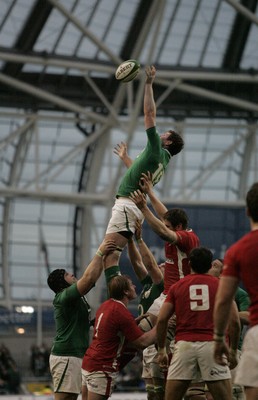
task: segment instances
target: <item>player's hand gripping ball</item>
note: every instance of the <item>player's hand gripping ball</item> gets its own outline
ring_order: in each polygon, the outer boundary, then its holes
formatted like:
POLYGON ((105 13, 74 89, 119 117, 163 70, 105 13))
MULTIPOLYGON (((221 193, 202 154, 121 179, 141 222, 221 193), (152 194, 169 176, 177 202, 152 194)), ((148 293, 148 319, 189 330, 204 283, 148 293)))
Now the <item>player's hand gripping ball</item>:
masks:
POLYGON ((130 60, 125 61, 119 65, 116 71, 115 75, 116 79, 124 83, 132 81, 136 77, 139 72, 140 68, 140 64, 139 63, 137 60, 132 59, 130 60))

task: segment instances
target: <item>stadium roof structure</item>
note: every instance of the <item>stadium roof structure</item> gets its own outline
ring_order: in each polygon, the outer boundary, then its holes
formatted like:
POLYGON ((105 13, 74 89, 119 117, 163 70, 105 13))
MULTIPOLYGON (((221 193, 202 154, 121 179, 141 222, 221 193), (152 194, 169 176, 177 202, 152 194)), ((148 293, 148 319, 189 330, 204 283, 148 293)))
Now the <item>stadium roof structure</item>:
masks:
POLYGON ((0 9, 0 235, 1 245, 0 273, 1 277, 0 304, 9 308, 18 303, 34 304, 42 300, 45 305, 51 301, 52 295, 46 285, 47 272, 55 267, 71 268, 79 275, 103 239, 118 183, 125 169, 120 160, 113 153, 113 146, 122 141, 127 142, 129 154, 134 158, 146 144, 142 106, 145 76, 144 66, 154 64, 157 69, 154 91, 157 105, 157 126, 160 131, 176 127, 184 136, 185 148, 172 162, 172 166, 156 189, 164 203, 243 205, 245 193, 249 185, 258 178, 257 124, 258 108, 258 13, 257 0, 14 0, 3 0, 0 9), (138 59, 142 69, 134 81, 126 84, 118 82, 114 75, 117 66, 126 59, 138 59))

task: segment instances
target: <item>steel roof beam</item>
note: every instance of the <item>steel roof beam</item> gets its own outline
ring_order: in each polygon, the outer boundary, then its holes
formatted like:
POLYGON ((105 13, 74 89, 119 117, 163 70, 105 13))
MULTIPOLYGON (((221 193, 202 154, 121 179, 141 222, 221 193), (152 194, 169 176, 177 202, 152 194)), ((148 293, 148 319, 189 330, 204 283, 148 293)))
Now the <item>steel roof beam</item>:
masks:
MULTIPOLYGON (((13 46, 15 49, 24 51, 25 52, 31 51, 39 36, 43 27, 47 20, 53 8, 54 7, 45 0, 38 0, 33 7, 29 16, 21 32, 13 46)), ((23 66, 22 64, 15 64, 17 65, 7 63, 3 69, 3 73, 10 75, 15 76, 22 70, 23 66)))

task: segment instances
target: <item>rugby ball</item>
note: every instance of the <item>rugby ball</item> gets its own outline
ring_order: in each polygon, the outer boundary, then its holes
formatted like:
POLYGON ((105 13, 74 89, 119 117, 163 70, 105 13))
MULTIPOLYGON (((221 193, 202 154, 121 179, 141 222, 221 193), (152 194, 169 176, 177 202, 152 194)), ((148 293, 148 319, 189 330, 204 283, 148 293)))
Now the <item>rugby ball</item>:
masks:
POLYGON ((119 65, 116 71, 115 75, 116 79, 124 83, 132 81, 137 75, 138 74, 140 69, 140 65, 138 61, 132 59, 130 60, 125 61, 119 65))

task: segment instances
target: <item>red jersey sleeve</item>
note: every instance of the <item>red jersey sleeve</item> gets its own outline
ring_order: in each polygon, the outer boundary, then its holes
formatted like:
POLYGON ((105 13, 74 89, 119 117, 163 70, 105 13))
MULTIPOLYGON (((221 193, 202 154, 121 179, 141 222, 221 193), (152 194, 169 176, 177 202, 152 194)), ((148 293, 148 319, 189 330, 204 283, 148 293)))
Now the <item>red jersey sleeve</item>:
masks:
POLYGON ((137 339, 145 333, 140 329, 136 323, 134 318, 128 309, 122 309, 122 307, 119 311, 120 316, 119 314, 118 318, 120 323, 120 328, 127 341, 132 342, 137 339))

